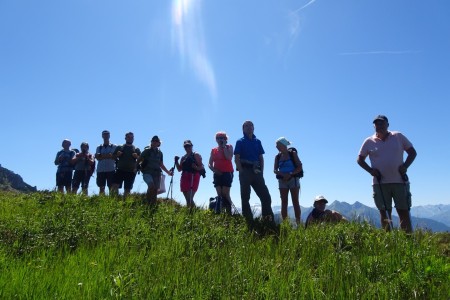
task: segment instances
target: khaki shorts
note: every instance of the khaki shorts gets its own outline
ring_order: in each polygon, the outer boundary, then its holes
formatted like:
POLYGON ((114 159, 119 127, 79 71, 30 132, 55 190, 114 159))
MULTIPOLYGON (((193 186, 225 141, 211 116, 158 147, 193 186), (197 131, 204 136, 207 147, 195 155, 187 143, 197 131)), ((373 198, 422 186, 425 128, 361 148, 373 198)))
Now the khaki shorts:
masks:
POLYGON ((300 188, 300 181, 298 177, 293 177, 287 181, 281 180, 283 179, 278 179, 279 185, 279 189, 283 189, 300 188))
POLYGON ((381 184, 381 188, 379 184, 373 185, 373 196, 376 207, 380 210, 392 210, 392 200, 394 200, 395 206, 396 209, 407 210, 411 209, 411 195, 410 191, 409 184, 399 183, 389 183, 387 184, 381 184))

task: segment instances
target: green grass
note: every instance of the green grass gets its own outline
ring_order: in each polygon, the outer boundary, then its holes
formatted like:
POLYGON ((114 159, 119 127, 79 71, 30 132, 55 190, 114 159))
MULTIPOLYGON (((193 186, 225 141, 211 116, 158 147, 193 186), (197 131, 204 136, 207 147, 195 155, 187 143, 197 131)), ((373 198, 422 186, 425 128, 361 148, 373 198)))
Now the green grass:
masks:
POLYGON ((205 210, 190 211, 171 201, 160 201, 157 207, 151 208, 142 204, 142 195, 134 195, 125 201, 106 197, 86 197, 43 192, 25 195, 0 193, 0 299, 235 299, 450 299, 449 233, 434 234, 429 232, 418 231, 409 236, 400 231, 386 233, 367 224, 354 223, 293 229, 286 223, 275 228, 256 221, 251 232, 242 218, 238 216, 217 215, 205 210))

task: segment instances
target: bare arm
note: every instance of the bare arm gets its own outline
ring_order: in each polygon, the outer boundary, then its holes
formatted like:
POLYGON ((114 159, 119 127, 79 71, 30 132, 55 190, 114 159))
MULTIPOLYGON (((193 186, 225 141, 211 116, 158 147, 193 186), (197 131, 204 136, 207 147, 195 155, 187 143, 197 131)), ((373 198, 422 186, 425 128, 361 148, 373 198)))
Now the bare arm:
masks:
MULTIPOLYGON (((176 168, 178 172, 182 171, 182 168, 178 159, 177 161, 176 159, 175 164, 176 168)), ((184 156, 182 157, 181 158, 181 163, 185 160, 185 156, 184 156)))
POLYGON ((213 172, 215 172, 214 169, 213 154, 213 150, 211 150, 210 156, 208 164, 209 169, 213 172))
POLYGON ((204 166, 202 162, 202 158, 200 154, 196 153, 194 153, 195 161, 195 163, 193 165, 193 169, 197 171, 204 169, 204 166))
POLYGON ((278 175, 279 164, 278 161, 278 155, 276 155, 274 161, 274 169, 273 167, 274 173, 278 175))
POLYGON ((169 176, 173 176, 173 170, 168 170, 162 161, 160 163, 160 168, 168 174, 169 176))
POLYGON ((233 154, 233 146, 231 145, 225 145, 225 146, 223 150, 224 150, 224 155, 227 160, 232 160, 233 154))
POLYGON ((359 155, 357 159, 357 161, 358 165, 366 171, 373 176, 379 177, 381 175, 379 171, 379 170, 372 168, 368 165, 366 161, 365 162, 366 157, 359 155))
POLYGON ((410 147, 410 148, 406 150, 406 151, 408 155, 404 163, 399 167, 399 171, 401 174, 405 174, 407 171, 407 170, 413 162, 415 159, 417 155, 417 153, 414 147, 410 147))
POLYGON ((88 164, 92 166, 94 163, 95 159, 93 155, 91 154, 90 154, 85 158, 88 160, 88 164))

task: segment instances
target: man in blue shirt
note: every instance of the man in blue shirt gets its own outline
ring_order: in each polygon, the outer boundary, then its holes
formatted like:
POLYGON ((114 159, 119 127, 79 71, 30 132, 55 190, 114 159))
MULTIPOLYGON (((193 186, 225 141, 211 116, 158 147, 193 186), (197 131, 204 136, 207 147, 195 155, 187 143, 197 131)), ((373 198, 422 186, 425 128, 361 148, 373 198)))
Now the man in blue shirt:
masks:
POLYGON ((262 217, 271 221, 273 221, 273 212, 271 206, 271 197, 263 176, 264 164, 263 154, 265 153, 260 140, 254 135, 254 124, 250 121, 245 121, 243 124, 243 132, 244 136, 236 142, 235 150, 234 150, 236 169, 239 173, 240 188, 242 205, 242 215, 249 221, 253 221, 253 216, 249 201, 252 187, 257 195, 260 199, 262 208, 262 217))

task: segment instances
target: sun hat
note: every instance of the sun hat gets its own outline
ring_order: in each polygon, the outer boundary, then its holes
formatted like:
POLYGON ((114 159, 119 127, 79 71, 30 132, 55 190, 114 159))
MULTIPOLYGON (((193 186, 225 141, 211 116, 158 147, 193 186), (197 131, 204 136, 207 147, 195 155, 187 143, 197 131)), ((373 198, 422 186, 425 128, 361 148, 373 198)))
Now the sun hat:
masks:
POLYGON ((276 142, 279 143, 283 144, 284 146, 288 146, 292 144, 284 137, 281 137, 277 139, 276 142))
POLYGON ((319 195, 315 197, 314 202, 325 201, 325 203, 328 203, 328 201, 323 195, 319 195))

